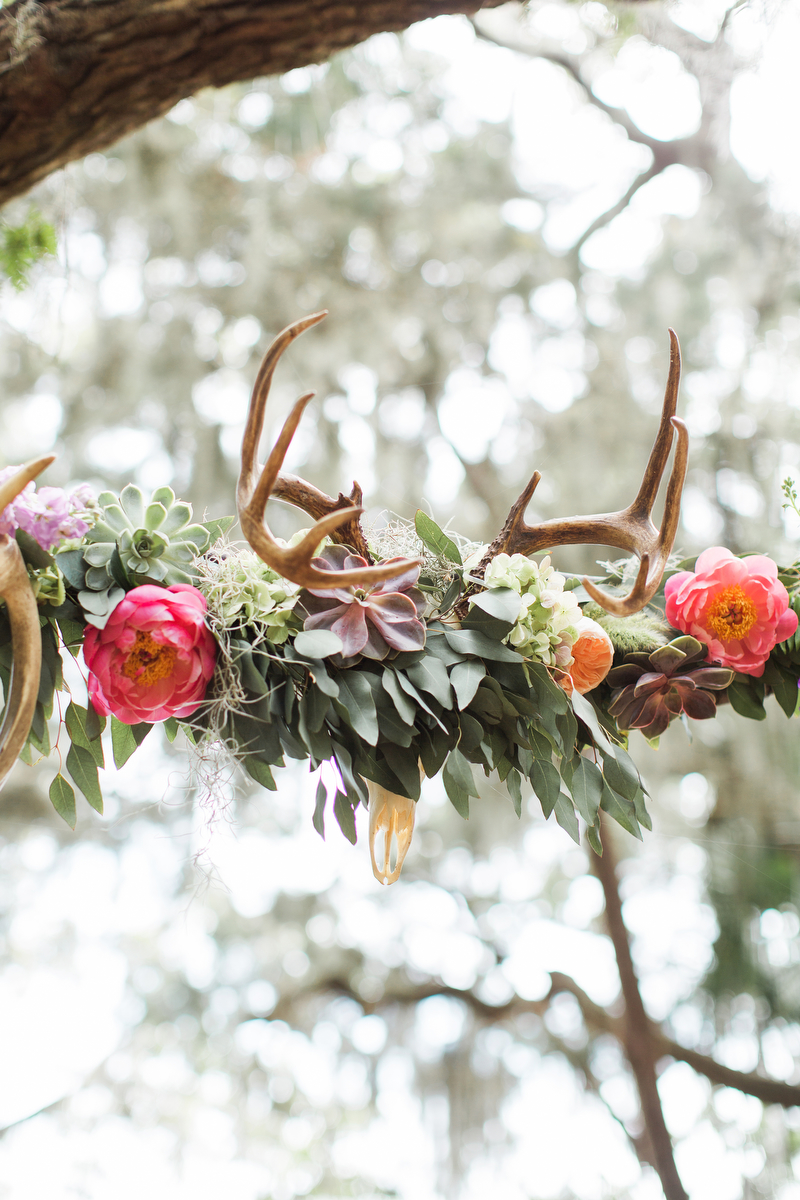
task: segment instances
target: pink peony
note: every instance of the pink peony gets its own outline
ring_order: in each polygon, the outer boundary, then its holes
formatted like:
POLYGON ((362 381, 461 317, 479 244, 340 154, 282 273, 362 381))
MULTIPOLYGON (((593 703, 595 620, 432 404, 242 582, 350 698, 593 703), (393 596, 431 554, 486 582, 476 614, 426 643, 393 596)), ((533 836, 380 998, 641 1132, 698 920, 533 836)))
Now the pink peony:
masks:
POLYGON ((712 547, 698 556, 695 572, 679 572, 668 580, 665 587, 666 617, 672 626, 704 642, 708 647, 708 660, 756 677, 763 675, 764 665, 774 646, 790 637, 798 627, 798 616, 790 607, 786 588, 778 581, 776 564, 766 556, 755 555, 740 559, 723 547, 712 547))
POLYGON ((126 724, 161 721, 171 717, 186 718, 198 708, 204 697, 215 666, 216 642, 203 621, 207 605, 202 593, 190 585, 176 584, 167 588, 145 585, 131 590, 115 608, 104 629, 88 627, 83 648, 84 658, 89 669, 89 693, 95 709, 105 715, 112 714, 126 724))

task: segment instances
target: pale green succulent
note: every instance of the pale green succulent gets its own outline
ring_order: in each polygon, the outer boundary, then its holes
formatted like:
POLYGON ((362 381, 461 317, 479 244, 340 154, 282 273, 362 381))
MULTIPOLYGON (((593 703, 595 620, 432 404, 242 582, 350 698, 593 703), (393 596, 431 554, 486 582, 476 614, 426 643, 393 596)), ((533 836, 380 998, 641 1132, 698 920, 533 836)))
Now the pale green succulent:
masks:
POLYGON ((112 492, 103 492, 98 499, 103 513, 88 535, 83 558, 87 564, 86 587, 92 591, 105 591, 114 585, 113 561, 116 551, 128 582, 135 584, 153 582, 168 586, 179 583, 194 584, 197 577, 193 565, 195 559, 207 549, 217 528, 192 522, 192 506, 177 499, 169 487, 158 488, 147 503, 140 488, 128 484, 118 499, 112 492))

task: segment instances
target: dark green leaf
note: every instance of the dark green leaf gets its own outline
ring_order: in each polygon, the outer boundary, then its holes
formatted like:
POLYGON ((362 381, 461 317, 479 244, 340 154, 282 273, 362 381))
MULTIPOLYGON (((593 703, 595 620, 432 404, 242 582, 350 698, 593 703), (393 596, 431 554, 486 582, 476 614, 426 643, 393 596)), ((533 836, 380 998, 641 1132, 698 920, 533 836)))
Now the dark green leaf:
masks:
POLYGON ((417 688, 431 695, 447 710, 452 709, 453 702, 449 676, 446 667, 438 658, 427 656, 422 661, 406 669, 406 675, 417 688))
POLYGON ((481 682, 470 705, 470 710, 482 715, 484 719, 493 723, 498 723, 504 715, 503 703, 492 690, 481 682))
POLYGON ((586 828, 586 833, 587 839, 591 847, 598 855, 602 857, 603 851, 599 823, 586 828))
POLYGON ((733 682, 726 691, 732 708, 740 715, 747 718, 760 721, 766 719, 766 712, 763 701, 752 687, 745 683, 733 682))
POLYGON ((557 715, 556 720, 556 724, 561 736, 564 757, 571 757, 575 749, 576 740, 578 732, 578 722, 571 708, 567 708, 569 709, 564 713, 557 715))
POLYGON ((486 673, 486 668, 480 660, 474 659, 469 659, 456 664, 450 672, 450 680, 456 697, 457 707, 462 710, 468 707, 475 695, 479 685, 486 673))
POLYGON ((66 766, 73 781, 94 809, 102 815, 103 811, 103 802, 100 787, 96 762, 91 752, 83 746, 73 742, 67 755, 66 766))
POLYGON ((506 778, 506 785, 514 806, 517 816, 521 817, 522 806, 520 774, 514 769, 511 769, 506 778))
POLYGON ((377 744, 379 733, 375 700, 370 683, 363 671, 349 670, 340 673, 337 678, 339 689, 339 698, 333 702, 339 714, 345 722, 351 726, 356 733, 372 746, 377 744))
POLYGON ((315 806, 312 822, 315 829, 324 841, 325 836, 324 823, 324 811, 327 800, 327 789, 324 782, 320 780, 316 789, 315 806))
POLYGON ((635 816, 639 824, 649 831, 653 830, 652 820, 646 807, 645 796, 643 791, 640 787, 633 799, 635 816))
POLYGON ((76 825, 76 807, 74 790, 67 780, 59 773, 50 784, 49 796, 55 810, 73 831, 76 825))
POLYGON ((439 607, 439 611, 446 612, 455 604, 464 588, 463 580, 459 577, 455 577, 451 582, 443 596, 439 607))
POLYGON ((390 768, 400 781, 403 786, 403 794, 410 799, 418 800, 420 795, 420 786, 421 782, 418 753, 406 751, 390 743, 382 744, 380 748, 390 768))
POLYGON ((469 814, 469 796, 479 798, 479 793, 476 788, 470 764, 461 752, 456 748, 450 752, 444 765, 442 773, 443 782, 448 796, 459 814, 466 819, 469 814))
POLYGON ((536 795, 540 802, 544 814, 547 819, 552 812, 559 794, 561 782, 558 772, 552 762, 542 759, 535 759, 531 770, 530 781, 536 795))
POLYGON ((461 737, 459 743, 459 747, 463 750, 468 752, 478 747, 483 739, 485 732, 483 725, 473 716, 468 713, 462 713, 460 719, 461 737))
MULTIPOLYGON (((101 742, 98 738, 90 739, 86 729, 88 715, 87 710, 70 701, 66 711, 65 718, 67 729, 74 746, 82 747, 88 751, 98 767, 104 767, 104 759, 101 742)), ((81 788, 80 781, 76 781, 81 788)), ((98 811, 102 811, 101 807, 98 811)))
POLYGON ((396 676, 401 687, 406 694, 411 697, 422 710, 430 715, 442 729, 446 731, 446 727, 435 712, 424 699, 419 691, 411 682, 403 672, 397 671, 396 676))
POLYGON ((355 809, 360 801, 366 804, 368 800, 368 790, 364 781, 354 768, 352 757, 348 749, 337 742, 332 747, 334 755, 348 795, 355 809))
POLYGON ((491 660, 519 663, 522 657, 500 642, 493 640, 478 630, 463 629, 459 630, 452 629, 446 631, 444 635, 451 648, 461 654, 471 655, 491 660))
POLYGON ((112 744, 115 764, 118 768, 122 767, 141 743, 152 728, 151 724, 141 723, 131 726, 125 725, 112 715, 111 720, 112 744))
POLYGON ((34 568, 43 569, 53 565, 55 561, 52 555, 43 549, 31 534, 18 527, 15 534, 15 539, 25 562, 34 568))
POLYGON ((180 728, 177 719, 173 717, 169 717, 163 722, 163 726, 166 737, 170 743, 174 743, 180 728))
POLYGON ((493 618, 511 627, 515 624, 518 618, 522 604, 522 599, 520 594, 510 588, 494 588, 482 591, 471 597, 472 603, 493 618))
POLYGON ((427 634, 425 650, 425 654, 439 658, 448 667, 465 660, 465 656, 453 650, 449 645, 444 636, 445 631, 451 627, 432 620, 427 626, 427 634))
POLYGON ((632 802, 618 795, 606 784, 603 789, 600 807, 624 829, 640 840, 643 840, 640 828, 636 817, 635 808, 632 802))
POLYGON ((574 712, 588 728, 596 745, 613 757, 614 751, 613 747, 599 723, 596 711, 591 701, 575 690, 570 698, 574 712))
POLYGON ((90 699, 87 708, 87 714, 85 728, 87 736, 91 742, 100 738, 105 728, 107 719, 104 715, 98 714, 90 699))
POLYGON ((603 791, 604 784, 603 775, 598 767, 592 762, 583 756, 579 756, 569 784, 576 809, 589 827, 593 825, 596 819, 603 791))
POLYGON ((580 844, 580 831, 578 822, 572 802, 563 792, 559 792, 555 803, 554 810, 557 822, 577 844, 580 844))
POLYGON ((439 773, 451 747, 451 740, 447 732, 437 728, 424 731, 419 743, 420 759, 427 778, 433 778, 439 773))
POLYGON ((384 740, 405 748, 410 746, 415 736, 415 729, 401 721, 391 701, 387 698, 385 705, 378 703, 378 721, 380 732, 380 744, 383 744, 384 740))
POLYGON ((343 651, 343 643, 337 634, 330 630, 318 629, 314 630, 302 631, 296 635, 293 645, 296 652, 306 658, 315 659, 322 659, 343 651))
POLYGON ((417 510, 415 517, 415 528, 418 536, 423 543, 433 554, 459 565, 462 565, 462 558, 457 546, 431 518, 421 510, 417 510))
POLYGON ((77 591, 83 590, 85 586, 85 577, 86 565, 83 558, 83 551, 79 549, 72 549, 56 554, 55 560, 68 585, 77 591))
POLYGON ((278 789, 269 766, 259 758, 252 754, 247 754, 244 759, 244 765, 248 773, 255 781, 268 790, 275 791, 278 789))
POLYGON ((351 844, 356 844, 357 837, 354 811, 347 796, 338 790, 334 802, 334 815, 344 835, 351 844))
POLYGON ((542 663, 533 662, 526 664, 531 680, 531 685, 537 696, 541 709, 548 708, 557 714, 566 712, 569 702, 564 691, 553 679, 546 667, 542 663))
POLYGON ((772 685, 776 699, 787 717, 791 718, 797 711, 800 694, 797 679, 786 671, 779 671, 779 677, 772 685))
POLYGON ((382 686, 393 702, 401 720, 409 726, 413 725, 417 714, 417 708, 402 688, 397 674, 389 668, 385 668, 382 677, 382 686))
POLYGON ((641 791, 641 783, 637 768, 626 752, 621 747, 617 747, 615 757, 604 758, 603 773, 606 780, 611 788, 620 795, 633 802, 637 793, 641 791))

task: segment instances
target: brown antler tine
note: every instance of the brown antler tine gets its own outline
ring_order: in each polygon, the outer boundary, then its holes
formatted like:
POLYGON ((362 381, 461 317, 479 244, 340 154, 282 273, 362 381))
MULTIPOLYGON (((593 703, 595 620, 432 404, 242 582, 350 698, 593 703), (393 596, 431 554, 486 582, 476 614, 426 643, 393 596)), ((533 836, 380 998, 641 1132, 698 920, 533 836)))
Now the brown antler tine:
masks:
MULTIPOLYGON (((306 330, 324 319, 327 315, 327 309, 293 323, 281 332, 274 340, 268 349, 261 364, 253 389, 242 446, 241 458, 242 466, 239 483, 239 488, 243 483, 250 493, 255 486, 258 470, 257 455, 262 433, 266 405, 273 376, 279 360, 292 341, 306 330)), ((305 398, 306 404, 310 396, 305 398)))
POLYGON ((0 513, 21 493, 28 484, 32 481, 55 460, 55 455, 48 455, 25 463, 7 480, 0 487, 0 513))
POLYGON ((624 597, 612 596, 596 586, 588 577, 583 577, 582 584, 592 599, 612 615, 622 617, 628 616, 641 610, 656 591, 662 574, 657 574, 655 584, 650 591, 648 580, 650 565, 650 555, 642 554, 636 580, 630 593, 624 597))
POLYGON ((10 688, 6 701, 5 715, 0 732, 0 788, 4 783, 26 742, 33 718, 38 694, 41 668, 41 638, 37 605, 24 562, 16 542, 4 534, 0 539, 0 593, 5 601, 11 629, 13 660, 10 688))
MULTIPOLYGON (((5 715, 0 732, 0 789, 4 783, 26 742, 35 710, 41 670, 41 638, 37 605, 24 562, 16 542, 7 535, 0 535, 0 595, 5 601, 11 629, 13 661, 10 685, 5 706, 5 715)), ((0 487, 0 513, 20 494, 29 483, 54 461, 52 454, 26 463, 0 487)))
POLYGON ((659 429, 651 451, 638 494, 628 510, 633 515, 650 515, 653 507, 673 443, 672 419, 676 413, 681 373, 681 358, 679 342, 674 331, 669 328, 670 348, 670 363, 659 429))
MULTIPOLYGON (((242 531, 248 543, 265 563, 296 584, 309 588, 329 588, 333 586, 366 586, 394 579, 417 560, 406 560, 387 566, 357 568, 343 571, 324 570, 311 565, 315 552, 324 537, 354 521, 364 510, 360 507, 341 503, 314 491, 317 511, 326 510, 298 545, 291 547, 281 546, 274 538, 264 520, 266 505, 277 483, 284 458, 305 409, 313 393, 304 394, 295 404, 285 422, 263 470, 258 474, 257 453, 263 427, 266 403, 272 378, 280 356, 293 339, 327 315, 321 312, 295 323, 280 333, 269 348, 260 367, 253 390, 242 446, 242 467, 237 487, 237 505, 242 531)), ((280 497, 303 507, 311 489, 301 480, 289 480, 283 478, 280 497)))

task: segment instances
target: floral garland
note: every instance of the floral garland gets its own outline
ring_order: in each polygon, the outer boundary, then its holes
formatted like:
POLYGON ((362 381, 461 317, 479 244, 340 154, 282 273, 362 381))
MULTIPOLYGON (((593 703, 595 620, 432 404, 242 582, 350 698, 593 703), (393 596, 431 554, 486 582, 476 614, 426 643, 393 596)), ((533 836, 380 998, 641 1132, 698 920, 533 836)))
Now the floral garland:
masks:
MULTIPOLYGON (((182 727, 191 743, 228 749, 259 784, 275 790, 273 770, 290 758, 331 765, 335 788, 333 813, 345 836, 355 843, 355 811, 361 802, 371 809, 371 837, 387 835, 383 867, 374 864, 379 879, 396 878, 410 838, 421 775, 441 776, 448 798, 464 818, 478 793, 472 767, 502 780, 519 815, 525 778, 548 816, 578 841, 582 820, 590 843, 598 849, 600 808, 636 837, 651 827, 641 778, 625 747, 634 728, 654 744, 674 719, 709 720, 725 702, 745 718, 764 719, 764 698, 772 692, 789 718, 797 711, 800 674, 800 563, 783 570, 763 554, 738 557, 720 546, 706 550, 695 560, 671 561, 659 591, 644 611, 621 620, 594 604, 576 577, 559 574, 549 561, 498 553, 480 580, 471 575, 484 550, 459 544, 420 511, 413 527, 399 523, 375 534, 370 549, 377 562, 399 561, 397 549, 422 559, 391 581, 371 588, 301 589, 266 566, 250 549, 226 542, 232 519, 193 524, 191 507, 161 487, 148 500, 136 486, 94 497, 85 485, 71 492, 30 484, 0 516, 0 532, 17 538, 39 607, 43 657, 38 702, 23 758, 28 763, 51 753, 49 722, 58 699, 57 751, 61 766, 49 790, 54 807, 73 829, 77 821, 73 782, 95 809, 103 812, 98 768, 104 765, 102 734, 108 721, 116 766, 124 765, 155 723, 163 723, 171 741, 182 727), (89 700, 85 707, 65 695, 61 656, 83 654, 89 700), (389 874, 389 840, 397 836, 400 864, 389 874)), ((358 569, 366 561, 345 546, 324 543, 313 561, 322 570, 358 569)), ((597 582, 622 592, 635 572, 636 560, 607 563, 597 582)), ((0 605, 0 680, 8 696, 12 659, 11 627, 0 605)), ((322 835, 329 787, 319 782, 313 822, 322 835)), ((787 505, 798 508, 793 485, 786 481, 787 505)), ((0 484, 17 470, 0 471, 0 484)))

